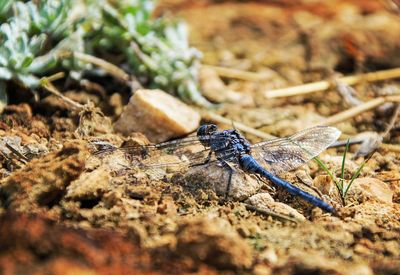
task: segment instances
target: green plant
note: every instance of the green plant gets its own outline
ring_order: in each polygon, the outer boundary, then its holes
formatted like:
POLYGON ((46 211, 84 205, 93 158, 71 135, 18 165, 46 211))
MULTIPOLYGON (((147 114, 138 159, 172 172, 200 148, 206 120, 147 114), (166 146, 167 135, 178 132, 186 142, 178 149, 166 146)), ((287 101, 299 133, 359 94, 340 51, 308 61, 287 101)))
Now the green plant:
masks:
POLYGON ((5 93, 5 81, 12 80, 28 88, 33 89, 39 85, 39 80, 38 76, 46 73, 55 67, 59 63, 58 53, 62 48, 74 49, 80 43, 76 41, 76 35, 70 33, 72 28, 66 24, 68 21, 67 9, 71 4, 71 0, 49 1, 40 0, 38 4, 32 2, 13 2, 14 15, 0 25, 0 81, 3 82, 2 86, 5 93), (45 47, 50 43, 52 47, 45 47))
POLYGON ((20 81, 23 84, 28 87, 35 87, 38 83, 36 78, 31 74, 30 66, 32 65, 34 58, 40 51, 45 39, 44 35, 36 35, 29 37, 24 26, 18 20, 14 20, 9 23, 3 23, 0 27, 0 77, 3 81, 12 79, 20 81))
POLYGON ((0 3, 0 19, 4 19, 8 14, 10 9, 13 2, 13 0, 2 0, 0 3))
POLYGON ((262 235, 261 235, 258 233, 257 233, 253 235, 248 237, 248 241, 253 248, 257 251, 261 252, 262 251, 266 248, 266 246, 263 239, 262 235))
POLYGON ((372 155, 371 155, 359 165, 359 166, 348 182, 348 184, 345 184, 345 167, 347 152, 349 151, 349 147, 350 143, 348 139, 343 155, 341 167, 341 175, 339 179, 337 179, 337 178, 322 160, 317 157, 313 158, 319 166, 326 172, 333 181, 335 184, 338 190, 342 200, 342 201, 345 206, 345 202, 347 194, 355 179, 357 179, 361 173, 365 165, 368 161, 372 155))
POLYGON ((199 62, 201 55, 196 49, 190 47, 187 41, 187 33, 185 25, 181 22, 164 18, 152 19, 151 14, 154 8, 154 1, 150 0, 95 1, 91 0, 53 0, 19 1, 5 0, 0 3, 0 72, 1 92, 5 91, 5 82, 12 80, 19 83, 28 88, 33 89, 40 85, 39 77, 48 74, 53 70, 65 70, 77 79, 91 68, 74 59, 73 51, 94 54, 98 57, 106 59, 119 60, 119 65, 124 65, 128 71, 136 76, 146 86, 152 88, 160 88, 170 93, 178 96, 183 100, 205 106, 212 106, 201 94, 197 82, 197 74, 199 62))
POLYGON ((169 20, 165 18, 151 19, 154 4, 153 1, 140 0, 136 1, 116 1, 113 6, 109 2, 104 1, 101 8, 103 25, 98 28, 97 34, 94 38, 98 43, 93 46, 120 54, 128 61, 131 72, 150 87, 159 88, 178 96, 185 101, 207 106, 211 105, 201 94, 197 82, 197 74, 201 53, 195 49, 189 46, 188 42, 186 25, 175 20, 169 20))

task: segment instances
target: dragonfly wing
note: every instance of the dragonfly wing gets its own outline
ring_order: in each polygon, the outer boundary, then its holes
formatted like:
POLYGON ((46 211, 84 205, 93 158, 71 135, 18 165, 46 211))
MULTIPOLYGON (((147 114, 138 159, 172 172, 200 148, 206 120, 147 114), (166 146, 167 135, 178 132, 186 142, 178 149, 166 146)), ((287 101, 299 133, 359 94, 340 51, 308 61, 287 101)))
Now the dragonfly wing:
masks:
MULTIPOLYGON (((137 166, 144 170, 159 169, 157 168, 166 169, 182 169, 189 166, 203 164, 208 158, 210 151, 200 144, 195 143, 190 146, 172 147, 157 148, 157 149, 147 146, 121 147, 121 148, 108 144, 110 143, 104 144, 102 142, 100 149, 94 152, 93 154, 102 158, 102 159, 106 158, 110 155, 114 155, 114 153, 122 153, 126 159, 128 159, 132 165, 137 166)), ((209 161, 213 161, 216 158, 213 156, 209 161)), ((99 148, 99 145, 95 145, 99 148)))
POLYGON ((163 152, 167 154, 177 154, 185 152, 185 148, 200 144, 200 142, 196 136, 189 136, 189 137, 157 144, 143 145, 138 143, 130 144, 125 144, 120 147, 118 147, 106 141, 92 141, 91 144, 94 149, 93 154, 97 155, 101 155, 113 152, 118 150, 126 153, 132 155, 144 157, 158 151, 159 152, 163 152))
MULTIPOLYGON (((145 169, 158 168, 170 168, 174 169, 179 168, 179 169, 187 167, 194 165, 201 165, 206 161, 210 151, 209 149, 204 149, 199 151, 188 154, 161 154, 157 156, 150 157, 142 161, 141 168, 145 169)), ((214 158, 210 159, 214 161, 214 158)))
POLYGON ((283 172, 292 170, 304 164, 313 158, 317 156, 330 145, 337 140, 341 133, 337 128, 325 126, 316 126, 318 127, 309 128, 299 132, 291 136, 258 143, 252 146, 252 156, 265 168, 274 174, 278 174, 283 172))
MULTIPOLYGON (((117 151, 123 152, 127 158, 134 160, 134 163, 142 162, 141 167, 145 168, 177 167, 181 167, 193 165, 199 165, 205 162, 209 155, 210 150, 204 147, 202 143, 197 136, 187 136, 189 137, 152 145, 141 145, 137 144, 119 147, 116 146, 104 141, 96 141, 91 143, 95 148, 95 152, 92 154, 100 156, 117 151)), ((203 136, 200 138, 204 141, 208 139, 213 139, 213 143, 224 137, 220 137, 211 135, 209 136, 203 136)), ((215 160, 214 157, 210 160, 215 160)))

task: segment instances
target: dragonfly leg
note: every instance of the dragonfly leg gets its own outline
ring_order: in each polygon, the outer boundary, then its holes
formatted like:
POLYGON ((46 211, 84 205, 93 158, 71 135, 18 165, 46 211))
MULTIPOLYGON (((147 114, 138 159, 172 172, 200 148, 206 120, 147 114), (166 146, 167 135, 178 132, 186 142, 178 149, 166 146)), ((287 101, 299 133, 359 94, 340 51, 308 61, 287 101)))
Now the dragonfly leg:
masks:
POLYGON ((225 200, 229 199, 228 198, 228 196, 230 192, 232 179, 233 171, 232 169, 229 169, 229 175, 227 187, 225 195, 225 200))
POLYGON ((206 158, 203 162, 189 165, 189 167, 193 167, 200 166, 207 164, 211 159, 213 151, 210 150, 207 157, 206 158))
POLYGON ((237 171, 226 161, 222 159, 219 159, 223 167, 228 169, 229 170, 229 174, 227 186, 225 194, 225 200, 227 200, 230 192, 232 182, 232 178, 233 172, 237 171))
POLYGON ((265 188, 271 193, 275 193, 276 191, 275 187, 270 184, 268 184, 268 180, 267 180, 263 177, 258 174, 254 173, 252 175, 256 177, 257 181, 264 183, 265 188))

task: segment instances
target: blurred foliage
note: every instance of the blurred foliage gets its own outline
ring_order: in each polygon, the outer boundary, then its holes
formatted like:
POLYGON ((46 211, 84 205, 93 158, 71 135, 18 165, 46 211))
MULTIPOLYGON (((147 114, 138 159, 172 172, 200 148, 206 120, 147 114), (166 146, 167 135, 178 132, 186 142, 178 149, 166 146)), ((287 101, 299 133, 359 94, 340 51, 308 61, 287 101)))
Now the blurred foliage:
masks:
POLYGON ((3 81, 14 80, 28 88, 36 88, 39 84, 39 80, 38 76, 45 74, 61 63, 58 54, 61 50, 84 50, 78 45, 83 45, 82 35, 73 34, 74 26, 69 24, 69 11, 71 7, 71 0, 61 0, 59 1, 41 1, 37 4, 32 1, 26 3, 18 1, 10 1, 2 5, 2 15, 9 13, 12 9, 12 16, 8 16, 7 20, 3 20, 0 26, 0 79, 3 81), (82 42, 76 41, 77 36, 82 42))
POLYGON ((4 82, 12 80, 28 88, 33 89, 39 85, 39 77, 50 73, 56 70, 65 70, 74 78, 82 77, 91 67, 73 59, 73 55, 65 53, 81 52, 88 53, 107 60, 122 60, 117 64, 137 77, 143 85, 152 88, 160 88, 188 102, 210 107, 210 102, 203 98, 199 90, 197 78, 198 67, 201 53, 188 45, 186 26, 181 22, 164 18, 151 18, 154 7, 154 1, 148 0, 97 1, 93 0, 48 0, 24 1, 2 0, 0 4, 0 78, 0 87, 4 87, 4 82))

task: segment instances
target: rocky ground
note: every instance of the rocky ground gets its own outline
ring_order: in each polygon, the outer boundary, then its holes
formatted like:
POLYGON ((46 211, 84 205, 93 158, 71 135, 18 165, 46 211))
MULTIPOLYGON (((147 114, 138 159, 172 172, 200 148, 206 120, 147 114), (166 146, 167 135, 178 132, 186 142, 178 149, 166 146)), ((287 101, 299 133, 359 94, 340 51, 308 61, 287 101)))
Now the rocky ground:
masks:
MULTIPOLYGON (((328 174, 314 162, 279 176, 332 204, 339 211, 336 216, 323 211, 258 178, 237 172, 227 201, 223 199, 227 176, 217 167, 196 167, 187 171, 172 168, 144 171, 135 159, 120 151, 97 155, 92 145, 94 141, 108 142, 117 146, 158 142, 195 130, 200 121, 217 123, 221 128, 232 128, 232 121, 239 122, 259 131, 254 133, 236 125, 251 142, 261 142, 260 132, 278 136, 285 136, 317 124, 334 115, 379 97, 399 95, 399 82, 392 80, 373 82, 360 81, 350 96, 334 85, 326 91, 281 98, 268 98, 267 91, 322 80, 336 81, 340 76, 400 67, 399 51, 400 16, 395 1, 210 1, 172 1, 160 1, 159 13, 169 12, 183 17, 191 27, 191 43, 204 52, 204 65, 200 77, 203 93, 212 101, 226 103, 206 115, 203 110, 182 104, 166 95, 158 96, 157 92, 137 92, 133 101, 117 84, 111 94, 94 89, 65 91, 66 96, 85 105, 89 100, 94 104, 77 111, 65 102, 51 95, 38 102, 26 100, 26 96, 13 98, 0 117, 1 180, 0 185, 0 274, 53 274, 206 273, 292 274, 297 273, 334 274, 400 274, 400 212, 399 129, 396 121, 397 105, 389 102, 334 123, 342 132, 341 141, 365 132, 382 136, 383 143, 369 160, 344 200, 328 174), (234 76, 220 70, 216 65, 241 71, 234 76), (228 118, 224 125, 217 115, 228 118)), ((320 156, 334 175, 340 177, 344 146, 329 149, 320 156)), ((346 184, 366 158, 356 156, 361 145, 352 145, 347 155, 345 170, 346 184)), ((154 156, 159 161, 175 162, 165 156, 154 156)))

